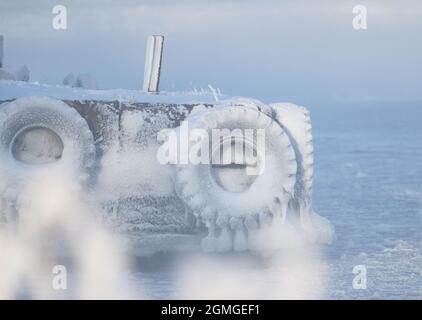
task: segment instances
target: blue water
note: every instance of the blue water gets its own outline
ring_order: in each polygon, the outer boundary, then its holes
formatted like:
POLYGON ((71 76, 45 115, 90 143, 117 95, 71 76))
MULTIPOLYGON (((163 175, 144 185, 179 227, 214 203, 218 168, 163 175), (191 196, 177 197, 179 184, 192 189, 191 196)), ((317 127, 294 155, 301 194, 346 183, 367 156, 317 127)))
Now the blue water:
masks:
POLYGON ((313 201, 316 211, 330 220, 336 227, 337 241, 331 246, 326 248, 327 258, 330 264, 330 272, 327 293, 327 298, 407 298, 411 299, 422 298, 422 103, 373 104, 360 104, 344 107, 320 107, 311 109, 314 132, 315 162, 314 194, 313 201), (354 265, 366 265, 368 278, 367 290, 356 290, 352 288, 353 270, 354 265))

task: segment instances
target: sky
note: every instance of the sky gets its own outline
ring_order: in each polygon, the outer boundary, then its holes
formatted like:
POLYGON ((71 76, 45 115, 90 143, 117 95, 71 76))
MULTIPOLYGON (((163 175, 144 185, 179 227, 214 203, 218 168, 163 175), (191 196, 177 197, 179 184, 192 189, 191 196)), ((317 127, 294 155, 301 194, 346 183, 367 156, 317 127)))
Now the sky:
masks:
POLYGON ((230 95, 254 97, 265 102, 289 101, 301 104, 352 103, 363 101, 422 101, 422 0, 351 1, 347 0, 280 0, 276 1, 242 0, 172 0, 124 0, 120 1, 98 0, 0 0, 0 32, 5 37, 4 64, 6 69, 15 70, 24 63, 31 70, 31 81, 53 84, 60 84, 67 73, 91 73, 101 89, 119 88, 136 89, 142 88, 146 38, 150 34, 163 34, 165 39, 161 83, 160 88, 165 91, 190 90, 211 85, 230 95), (368 12, 366 30, 356 30, 352 27, 353 7, 358 4, 365 5, 368 12), (53 15, 52 8, 56 5, 64 5, 67 9, 67 30, 55 30, 52 26, 53 15))

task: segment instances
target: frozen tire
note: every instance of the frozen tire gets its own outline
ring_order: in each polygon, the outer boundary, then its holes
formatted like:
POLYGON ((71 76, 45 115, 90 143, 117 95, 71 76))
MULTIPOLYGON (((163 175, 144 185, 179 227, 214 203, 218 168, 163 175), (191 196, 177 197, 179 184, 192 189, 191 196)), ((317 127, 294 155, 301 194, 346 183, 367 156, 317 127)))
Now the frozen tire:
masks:
POLYGON ((277 104, 272 104, 275 118, 285 130, 289 136, 296 151, 297 165, 298 163, 297 174, 297 184, 295 188, 295 199, 303 202, 308 206, 310 205, 312 189, 313 171, 313 144, 312 129, 309 111, 305 107, 300 107, 290 103, 279 103, 277 104))
POLYGON ((87 123, 78 112, 63 102, 44 97, 25 97, 3 104, 0 108, 0 160, 2 165, 0 171, 2 178, 6 178, 7 184, 13 183, 20 179, 26 179, 31 172, 38 168, 49 168, 60 163, 71 163, 72 167, 76 169, 82 179, 87 180, 92 173, 95 162, 96 154, 93 135, 89 128, 87 123))
POLYGON ((291 205, 292 209, 297 212, 300 224, 306 232, 309 241, 326 244, 332 243, 335 237, 334 233, 334 229, 330 222, 313 211, 312 206, 312 192, 313 170, 313 145, 312 128, 310 114, 306 108, 289 103, 276 103, 271 105, 274 111, 274 116, 289 136, 296 153, 297 165, 297 176, 293 199, 291 205))
MULTIPOLYGON (((225 251, 233 249, 240 251, 247 250, 246 229, 250 220, 262 225, 273 219, 285 219, 288 205, 290 200, 293 196, 297 171, 295 152, 288 136, 280 125, 265 113, 256 108, 251 107, 252 103, 247 106, 242 102, 235 103, 225 103, 212 109, 206 110, 187 119, 190 133, 198 129, 204 130, 213 141, 208 141, 210 153, 210 164, 177 164, 176 169, 176 180, 180 196, 194 213, 208 227, 208 236, 205 240, 205 246, 214 246, 209 250, 225 251), (220 150, 223 160, 227 151, 231 160, 235 160, 236 151, 232 141, 239 141, 243 148, 245 156, 242 163, 236 161, 221 164, 214 160, 214 140, 213 133, 215 129, 230 129, 229 139, 220 139, 220 150), (249 147, 256 154, 257 163, 247 160, 246 151, 249 147), (263 145, 264 149, 258 146, 258 132, 264 133, 263 145), (246 130, 252 130, 255 137, 247 136, 246 130)), ((190 141, 190 149, 195 142, 190 141)))

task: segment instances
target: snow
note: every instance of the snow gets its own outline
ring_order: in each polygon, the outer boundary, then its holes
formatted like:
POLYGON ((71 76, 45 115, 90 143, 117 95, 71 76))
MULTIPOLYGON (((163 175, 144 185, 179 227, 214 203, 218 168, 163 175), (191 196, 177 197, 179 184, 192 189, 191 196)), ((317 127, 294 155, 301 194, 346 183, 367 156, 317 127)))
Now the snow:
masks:
MULTIPOLYGON (((207 250, 227 251, 232 250, 244 251, 249 247, 259 250, 274 250, 280 247, 291 246, 289 239, 298 238, 301 244, 302 238, 295 235, 293 228, 282 226, 286 222, 287 200, 281 194, 283 190, 292 190, 295 181, 290 176, 290 171, 294 175, 296 168, 294 161, 294 151, 286 135, 280 136, 282 128, 268 117, 261 116, 259 125, 254 122, 259 112, 251 101, 243 99, 223 103, 219 110, 212 110, 203 114, 202 121, 217 116, 214 112, 227 114, 226 124, 233 126, 264 126, 269 134, 265 142, 269 147, 266 153, 266 169, 247 193, 237 194, 224 191, 220 188, 215 188, 213 199, 202 200, 195 196, 193 201, 204 201, 209 207, 219 202, 217 219, 207 217, 202 221, 212 230, 217 226, 224 231, 218 236, 210 232, 204 243, 207 250), (262 227, 268 219, 268 227, 248 231, 257 234, 248 239, 243 220, 248 214, 253 214, 262 227), (275 197, 284 204, 271 207, 276 209, 270 215, 263 212, 273 203, 275 197), (273 187, 282 180, 273 175, 277 173, 286 178, 280 187, 273 187), (280 229, 284 231, 288 236, 279 237, 280 229), (286 162, 280 171, 280 158, 286 162), (267 127, 270 122, 272 126, 267 127)), ((119 211, 114 220, 119 223, 118 229, 139 230, 156 229, 160 227, 178 229, 184 217, 182 210, 177 214, 173 211, 156 208, 159 203, 145 207, 141 204, 133 205, 137 202, 141 203, 141 197, 176 197, 171 166, 163 166, 155 159, 159 146, 156 140, 158 130, 173 126, 166 111, 156 113, 149 115, 147 110, 139 109, 131 110, 122 111, 119 134, 111 135, 103 149, 103 154, 100 160, 96 188, 97 194, 106 206, 111 203, 112 211, 118 205, 119 211)), ((327 221, 313 214, 304 229, 306 239, 310 242, 323 241, 329 243, 332 232, 327 221)), ((202 192, 202 199, 209 196, 208 186, 200 186, 194 183, 182 189, 185 195, 198 189, 202 192)), ((8 104, 9 110, 14 103, 23 106, 23 100, 28 103, 36 101, 44 106, 48 98, 27 97, 8 104)), ((296 215, 308 215, 307 208, 292 211, 296 215)), ((79 115, 74 111, 74 122, 79 124, 79 115)), ((66 120, 53 120, 53 122, 65 122, 60 125, 66 128, 66 120)), ((27 158, 26 151, 18 153, 27 158)), ((291 110, 302 110, 291 105, 291 110)), ((51 111, 56 109, 53 102, 51 111)), ((199 116, 199 112, 194 112, 195 117, 199 116)), ((37 149, 34 156, 39 157, 37 149)), ((161 202, 172 201, 160 199, 161 202)), ((41 139, 46 142, 52 139, 41 139)), ((208 175, 208 169, 203 174, 208 175)), ((191 210, 196 208, 191 204, 191 210)), ((202 212, 194 214, 201 216, 202 212)), ((299 131, 298 136, 303 140, 299 131)))
POLYGON ((15 142, 12 147, 12 152, 15 158, 29 164, 43 164, 57 161, 61 158, 63 151, 63 143, 59 137, 53 131, 43 128, 33 128, 35 129, 23 131, 15 138, 15 142))
POLYGON ((98 179, 100 190, 114 195, 117 197, 135 197, 141 195, 162 196, 168 196, 174 193, 172 178, 171 167, 162 165, 156 160, 156 156, 159 146, 156 140, 157 133, 160 128, 171 126, 168 117, 163 117, 157 114, 151 120, 148 113, 141 110, 126 110, 122 113, 121 120, 121 131, 119 135, 116 134, 101 160, 101 169, 98 179))
POLYGON ((153 146, 145 148, 136 147, 132 149, 121 150, 117 143, 106 152, 102 159, 101 164, 102 169, 98 179, 100 190, 107 193, 112 194, 116 197, 128 197, 146 194, 153 196, 158 196, 171 195, 173 192, 173 185, 170 168, 161 165, 155 160, 157 147, 153 146))
MULTIPOLYGON (((376 106, 354 106, 350 108, 312 108, 316 162, 313 204, 316 210, 333 222, 338 232, 338 237, 331 247, 282 248, 277 255, 259 257, 236 255, 241 259, 234 261, 223 261, 224 257, 214 255, 194 257, 180 255, 182 261, 161 260, 152 264, 153 271, 147 270, 143 264, 136 265, 129 271, 137 293, 155 298, 292 298, 421 299, 422 236, 421 225, 422 209, 422 170, 418 162, 422 157, 422 145, 421 108, 402 104, 396 107, 376 106), (358 290, 353 288, 353 268, 358 265, 366 266, 368 273, 367 289, 358 290)), ((125 281, 109 275, 125 274, 124 258, 119 253, 119 240, 85 222, 88 216, 101 210, 89 201, 73 180, 61 175, 68 170, 40 173, 25 188, 17 190, 9 188, 3 195, 2 209, 9 208, 8 203, 18 201, 26 220, 21 237, 11 238, 5 233, 0 233, 0 266, 0 295, 11 297, 15 293, 19 273, 29 276, 26 284, 42 292, 28 290, 24 294, 42 297, 56 297, 60 294, 37 284, 33 277, 34 271, 24 266, 37 266, 46 257, 37 245, 50 230, 63 230, 79 253, 83 272, 73 275, 84 284, 81 297, 101 297, 110 292, 122 296, 131 291, 122 285, 125 281)), ((165 197, 172 193, 170 180, 154 163, 155 150, 139 145, 122 148, 116 142, 106 151, 102 160, 103 171, 98 178, 102 194, 115 193, 114 186, 120 183, 118 196, 127 197, 146 190, 136 182, 142 180, 155 187, 147 191, 165 197), (123 166, 127 172, 120 172, 123 166)), ((146 102, 175 102, 214 99, 211 93, 194 93, 188 94, 166 93, 151 95, 135 91, 121 90, 99 91, 1 80, 0 85, 0 101, 33 94, 51 96, 63 99, 124 100, 146 102)), ((145 127, 144 113, 128 113, 122 116, 123 139, 134 142, 145 127)), ((276 243, 294 239, 294 230, 286 228, 269 230, 266 238, 276 243)), ((221 219, 218 224, 235 226, 240 222, 221 219)), ((246 243, 239 232, 235 244, 240 248, 246 243)), ((231 235, 226 233, 219 246, 226 246, 231 235)), ((174 241, 175 237, 162 239, 162 243, 174 241)), ((47 270, 45 279, 51 279, 51 270, 47 270)), ((147 227, 148 223, 143 223, 138 230, 147 227)), ((159 119, 157 126, 166 124, 159 119)), ((70 290, 67 297, 74 297, 70 290)), ((150 245, 157 245, 154 239, 150 245)))
MULTIPOLYGON (((0 80, 0 101, 13 99, 30 96, 47 96, 53 98, 65 100, 81 100, 112 101, 114 100, 136 102, 155 103, 212 103, 215 101, 212 93, 206 90, 182 92, 172 92, 146 93, 142 91, 121 89, 105 90, 97 90, 77 88, 73 88, 65 86, 41 84, 34 82, 29 83, 20 81, 0 80)), ((67 79, 66 82, 73 83, 72 79, 67 79)))

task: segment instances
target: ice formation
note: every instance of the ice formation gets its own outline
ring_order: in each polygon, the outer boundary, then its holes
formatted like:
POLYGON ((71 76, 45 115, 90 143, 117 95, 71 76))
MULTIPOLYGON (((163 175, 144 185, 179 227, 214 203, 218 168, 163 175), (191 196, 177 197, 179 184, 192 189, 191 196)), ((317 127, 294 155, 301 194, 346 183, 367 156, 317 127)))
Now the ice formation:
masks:
MULTIPOLYGON (((230 187, 218 187, 209 174, 209 167, 194 165, 178 165, 176 171, 179 193, 194 213, 196 217, 207 229, 207 235, 202 242, 204 250, 221 252, 233 250, 238 251, 265 251, 307 243, 330 243, 333 239, 333 231, 329 222, 312 211, 311 204, 312 170, 313 160, 312 137, 308 111, 304 108, 288 104, 273 105, 276 121, 262 104, 242 99, 223 102, 208 110, 192 114, 191 131, 200 128, 210 129, 219 128, 264 128, 266 133, 265 170, 258 176, 247 190, 242 192, 229 192, 230 187)), ((238 179, 229 183, 239 183, 238 179)), ((211 168, 211 171, 220 169, 211 168)))
MULTIPOLYGON (((7 79, 0 81, 0 101, 4 101, 31 96, 45 96, 61 100, 73 100, 106 101, 114 101, 148 103, 154 104, 165 103, 174 105, 189 104, 199 104, 203 103, 208 104, 215 102, 214 97, 209 90, 195 90, 183 92, 171 92, 161 91, 155 94, 148 94, 142 91, 136 90, 119 89, 105 90, 87 90, 82 88, 65 86, 41 84, 36 82, 16 82, 13 75, 13 79, 7 79)), ((220 95, 221 99, 226 96, 220 95)), ((76 79, 75 75, 72 76, 76 79)))
POLYGON ((2 105, 0 112, 1 129, 0 134, 1 149, 0 160, 2 164, 2 172, 8 185, 18 185, 25 182, 36 168, 34 164, 43 164, 54 161, 53 166, 61 162, 70 162, 80 170, 76 178, 89 179, 89 173, 93 171, 91 169, 95 164, 95 147, 92 133, 89 129, 86 121, 82 119, 76 111, 63 102, 44 97, 27 97, 2 105), (44 142, 48 142, 48 146, 40 145, 44 142), (36 143, 28 145, 31 141, 36 143))
MULTIPOLYGON (((192 241, 201 237, 203 250, 220 252, 233 251, 270 252, 281 248, 314 243, 331 243, 334 235, 330 222, 313 212, 311 202, 313 163, 312 137, 309 113, 305 108, 286 103, 267 105, 253 99, 237 98, 214 102, 212 96, 174 95, 163 94, 134 96, 131 92, 116 91, 106 92, 58 87, 48 87, 4 81, 0 86, 13 89, 0 94, 0 100, 11 94, 17 97, 31 90, 50 93, 57 98, 27 97, 4 103, 0 108, 0 133, 3 178, 2 197, 13 199, 21 188, 31 176, 37 165, 54 167, 71 159, 79 181, 91 188, 104 209, 102 216, 103 222, 128 236, 136 242, 147 241, 149 246, 163 250, 172 250, 177 246, 186 247, 184 240, 192 241), (180 124, 185 120, 189 122, 191 131, 200 128, 210 131, 217 128, 264 130, 265 153, 261 151, 254 140, 241 136, 233 136, 258 154, 258 161, 251 166, 263 167, 262 174, 252 177, 246 174, 250 164, 232 163, 227 166, 201 165, 161 165, 156 157, 161 144, 156 138, 161 130, 170 128, 180 133, 180 124), (113 98, 107 102, 99 101, 100 96, 113 98), (188 102, 203 97, 206 103, 188 102), (173 98, 179 103, 167 104, 173 98)), ((144 246, 135 245, 140 255, 148 251, 144 246)))
POLYGON ((16 73, 16 80, 21 81, 28 82, 30 78, 30 72, 27 66, 25 65, 24 65, 20 67, 16 73))
POLYGON ((30 78, 30 72, 27 66, 23 65, 14 73, 1 68, 0 69, 0 80, 7 80, 28 82, 30 78))
POLYGON ((95 90, 97 89, 97 85, 95 79, 90 74, 86 73, 75 76, 76 75, 72 73, 68 73, 64 78, 62 82, 63 85, 66 86, 76 88, 95 90))

